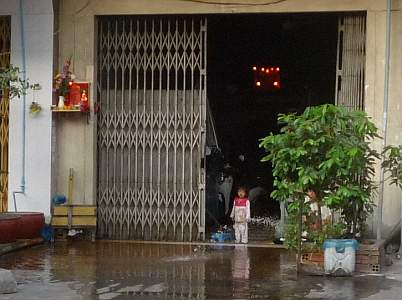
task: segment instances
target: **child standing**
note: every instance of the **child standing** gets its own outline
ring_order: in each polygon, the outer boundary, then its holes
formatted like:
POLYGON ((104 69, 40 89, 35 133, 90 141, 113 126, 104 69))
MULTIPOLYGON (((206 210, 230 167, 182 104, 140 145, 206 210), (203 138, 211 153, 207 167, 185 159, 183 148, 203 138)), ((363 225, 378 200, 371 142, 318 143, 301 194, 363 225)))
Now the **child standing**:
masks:
POLYGON ((248 224, 247 224, 250 220, 250 203, 247 197, 247 192, 244 187, 240 187, 237 191, 237 197, 235 197, 232 211, 230 216, 235 222, 234 226, 236 243, 248 243, 248 224))

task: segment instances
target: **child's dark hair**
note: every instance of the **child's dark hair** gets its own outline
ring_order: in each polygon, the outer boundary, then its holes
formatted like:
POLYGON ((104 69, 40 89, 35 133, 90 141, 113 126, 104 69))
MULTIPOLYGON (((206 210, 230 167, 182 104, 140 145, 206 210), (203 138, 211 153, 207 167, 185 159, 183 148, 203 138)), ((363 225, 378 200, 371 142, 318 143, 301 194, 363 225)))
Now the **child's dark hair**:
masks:
POLYGON ((242 191, 244 191, 247 197, 248 194, 248 191, 246 187, 244 186, 240 186, 237 188, 237 192, 242 191))

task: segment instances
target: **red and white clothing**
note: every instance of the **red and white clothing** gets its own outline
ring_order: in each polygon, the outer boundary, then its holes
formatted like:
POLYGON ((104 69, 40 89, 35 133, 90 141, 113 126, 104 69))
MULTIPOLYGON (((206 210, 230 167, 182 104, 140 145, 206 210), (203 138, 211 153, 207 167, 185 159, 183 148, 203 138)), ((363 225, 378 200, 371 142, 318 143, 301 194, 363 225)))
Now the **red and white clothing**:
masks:
POLYGON ((248 243, 248 224, 247 224, 250 220, 250 203, 248 198, 240 198, 236 197, 234 200, 233 208, 231 213, 231 217, 235 222, 234 226, 236 243, 248 243))

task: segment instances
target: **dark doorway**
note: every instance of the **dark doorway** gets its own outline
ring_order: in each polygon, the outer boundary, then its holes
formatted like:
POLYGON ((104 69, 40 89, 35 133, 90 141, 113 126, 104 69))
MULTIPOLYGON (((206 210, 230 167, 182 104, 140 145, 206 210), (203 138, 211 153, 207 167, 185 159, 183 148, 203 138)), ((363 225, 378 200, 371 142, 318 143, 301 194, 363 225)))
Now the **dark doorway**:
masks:
MULTIPOLYGON (((218 15, 208 17, 208 99, 215 122, 216 131, 222 155, 223 163, 210 160, 208 170, 221 168, 227 162, 232 168, 234 183, 233 187, 245 184, 249 189, 261 185, 265 190, 265 195, 253 203, 251 209, 252 216, 279 216, 279 205, 269 197, 272 187, 272 171, 269 163, 261 163, 260 160, 264 153, 259 147, 259 139, 273 132, 278 132, 277 118, 278 114, 291 112, 300 113, 308 106, 334 102, 335 79, 337 44, 337 30, 338 14, 255 14, 251 15, 218 15), (280 70, 280 85, 277 89, 257 86, 254 71, 268 67, 280 70)), ((213 212, 219 209, 213 200, 215 193, 214 178, 207 179, 207 214, 222 216, 213 212)), ((234 187, 231 193, 231 200, 234 193, 234 187)))

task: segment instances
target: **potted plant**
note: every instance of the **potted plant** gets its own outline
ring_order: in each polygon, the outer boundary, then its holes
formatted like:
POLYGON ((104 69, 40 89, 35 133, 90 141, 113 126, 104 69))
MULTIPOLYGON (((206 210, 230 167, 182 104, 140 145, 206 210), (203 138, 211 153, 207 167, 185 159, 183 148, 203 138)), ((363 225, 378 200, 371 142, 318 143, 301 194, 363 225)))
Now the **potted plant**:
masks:
POLYGON ((41 86, 39 84, 35 84, 31 86, 31 88, 33 91, 33 100, 29 108, 29 112, 32 117, 36 116, 37 115, 42 111, 42 107, 41 106, 36 100, 36 91, 41 90, 41 86))
POLYGON ((29 112, 31 116, 35 116, 40 113, 42 109, 41 105, 37 102, 33 101, 30 106, 29 109, 30 111, 29 112))
POLYGON ((326 104, 321 106, 309 107, 300 115, 292 114, 280 114, 277 120, 282 127, 278 134, 271 134, 261 140, 260 146, 266 150, 267 154, 261 161, 271 161, 274 179, 274 189, 271 195, 276 200, 288 202, 288 224, 285 229, 285 242, 290 249, 297 249, 302 231, 305 239, 311 242, 310 247, 320 249, 324 240, 329 237, 338 238, 346 236, 358 237, 361 233, 367 217, 373 210, 374 204, 370 198, 375 186, 373 181, 375 160, 380 157, 377 152, 370 148, 370 142, 377 137, 377 129, 364 112, 358 111, 350 111, 338 106, 326 104), (312 214, 311 205, 306 205, 306 195, 314 191, 314 201, 317 207, 317 219, 313 226, 307 224, 305 217, 312 214), (340 213, 341 219, 324 222, 321 214, 322 206, 340 213))

